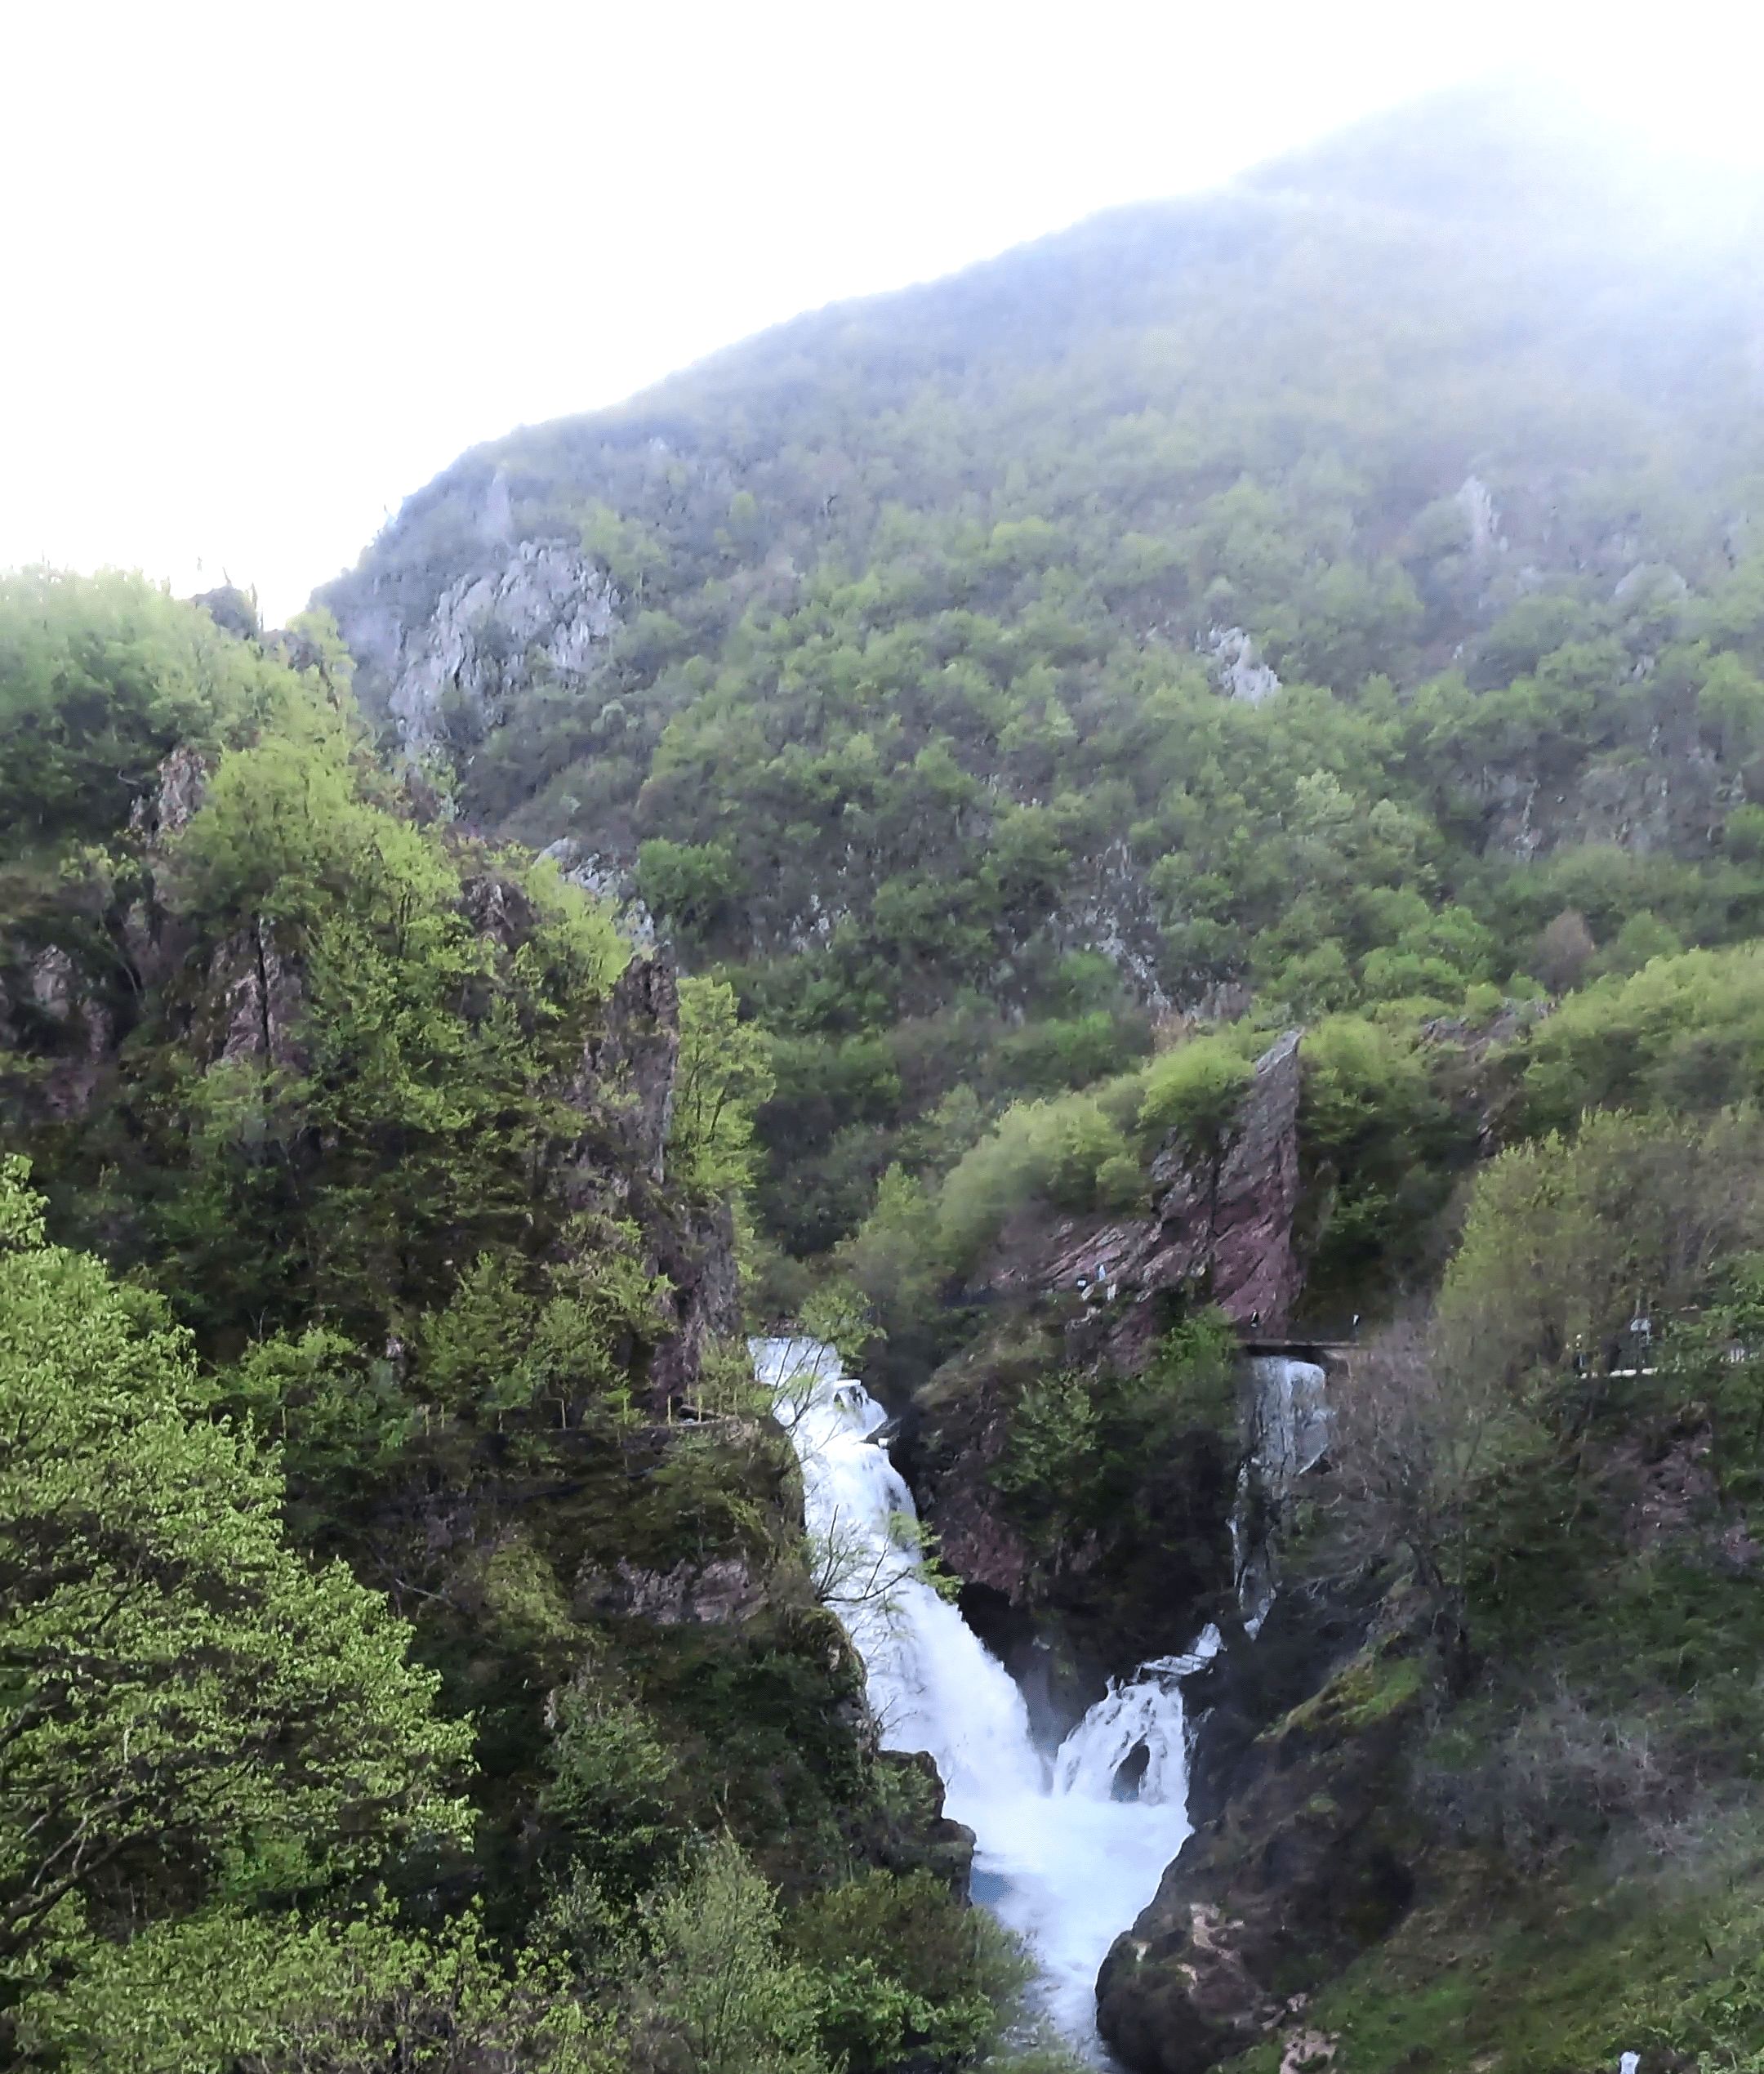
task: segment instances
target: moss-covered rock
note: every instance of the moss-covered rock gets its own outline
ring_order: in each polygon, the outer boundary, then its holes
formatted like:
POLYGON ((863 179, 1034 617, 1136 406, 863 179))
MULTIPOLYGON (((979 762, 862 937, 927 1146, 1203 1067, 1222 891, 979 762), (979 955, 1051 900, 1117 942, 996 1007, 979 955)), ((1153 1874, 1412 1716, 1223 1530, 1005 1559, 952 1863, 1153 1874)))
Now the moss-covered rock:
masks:
POLYGON ((1331 1978, 1399 1921, 1413 1897, 1417 1839, 1397 1789, 1402 1752, 1428 1688, 1428 1670, 1405 1625, 1389 1627, 1244 1748, 1223 1810, 1197 1831, 1165 1876, 1155 1899, 1111 1951, 1099 1979, 1099 2023, 1106 2040, 1134 2074, 1195 2074, 1253 2045, 1278 2023, 1297 1997, 1331 1978))

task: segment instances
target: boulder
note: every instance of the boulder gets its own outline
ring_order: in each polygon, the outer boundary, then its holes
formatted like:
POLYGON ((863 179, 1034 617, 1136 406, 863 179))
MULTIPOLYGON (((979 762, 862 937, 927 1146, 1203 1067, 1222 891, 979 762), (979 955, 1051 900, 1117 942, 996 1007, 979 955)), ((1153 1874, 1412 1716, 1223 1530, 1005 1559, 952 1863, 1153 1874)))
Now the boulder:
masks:
POLYGON ((1098 2024, 1105 2041, 1133 2074, 1196 2074, 1254 2045, 1294 2014, 1307 1995, 1389 1932, 1412 1899, 1416 1840, 1405 1827, 1399 1786, 1404 1746, 1424 1704, 1427 1681, 1423 1660, 1406 1630, 1393 1629, 1360 1652, 1316 1693, 1257 1737, 1240 1758, 1232 1793, 1218 1814, 1194 1834, 1165 1876, 1155 1898, 1111 1950, 1098 1978, 1098 2024))

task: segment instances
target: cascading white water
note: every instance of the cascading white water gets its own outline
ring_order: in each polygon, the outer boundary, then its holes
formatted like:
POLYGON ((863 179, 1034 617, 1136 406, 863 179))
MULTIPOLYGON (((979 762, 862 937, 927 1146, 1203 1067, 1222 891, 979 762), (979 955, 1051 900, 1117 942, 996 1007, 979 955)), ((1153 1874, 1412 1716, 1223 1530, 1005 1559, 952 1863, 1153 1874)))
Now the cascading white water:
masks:
POLYGON ((1269 1536, 1252 1528, 1252 1512, 1256 1496, 1276 1506, 1304 1473, 1316 1465, 1327 1448, 1328 1433, 1325 1370, 1315 1363, 1280 1356, 1257 1356, 1250 1361, 1250 1451, 1240 1474, 1236 1500, 1230 1524, 1240 1612, 1250 1637, 1257 1636, 1273 1602, 1277 1582, 1273 1549, 1269 1536))
POLYGON ((1254 1357, 1250 1364, 1252 1382, 1252 1448, 1266 1486, 1277 1495, 1284 1495, 1298 1477, 1317 1464, 1327 1447, 1328 1431, 1325 1370, 1316 1363, 1281 1356, 1254 1357))
POLYGON ((1191 1654, 1151 1661, 1095 1705, 1048 1760, 1034 1747, 1025 1701, 1011 1677, 921 1573, 911 1492, 874 1437, 886 1416, 860 1385, 843 1376, 836 1353, 800 1337, 754 1341, 755 1366, 794 1443, 803 1470, 808 1526, 826 1573, 822 1586, 862 1654, 886 1748, 929 1751, 946 1783, 947 1813, 976 1833, 974 1894, 1028 1941, 1041 1967, 1048 2014, 1081 2048, 1099 2054, 1094 2025, 1094 1978, 1111 1943, 1152 1897, 1162 1873, 1191 1831, 1187 1813, 1187 1751, 1181 1681, 1218 1649, 1218 1631, 1209 1627, 1191 1654))
POLYGON ((770 1392, 795 1447, 803 1472, 807 1525, 822 1570, 822 1587, 865 1660, 871 1703, 889 1748, 932 1751, 953 1796, 960 1782, 990 1782, 1028 1791, 1040 1786, 1043 1768, 1030 1742, 1027 1710, 1021 1693, 1002 1666, 985 1652, 955 1607, 941 1599, 922 1575, 919 1547, 907 1523, 916 1517, 911 1492, 883 1447, 871 1442, 886 1416, 859 1383, 844 1377, 837 1353, 813 1340, 793 1339, 754 1342, 756 1375, 770 1392))

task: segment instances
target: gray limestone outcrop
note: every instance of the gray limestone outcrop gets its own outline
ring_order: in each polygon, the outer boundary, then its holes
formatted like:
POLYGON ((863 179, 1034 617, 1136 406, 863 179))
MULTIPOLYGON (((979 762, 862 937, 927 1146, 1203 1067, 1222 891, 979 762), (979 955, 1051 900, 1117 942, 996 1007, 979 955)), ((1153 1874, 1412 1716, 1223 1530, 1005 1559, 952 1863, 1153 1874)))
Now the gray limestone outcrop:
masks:
POLYGON ((586 1617, 641 1619, 659 1626, 719 1625, 744 1621, 759 1610, 764 1599, 763 1582, 743 1558, 724 1556, 698 1563, 683 1562, 664 1572, 644 1568, 622 1558, 609 1570, 588 1566, 577 1581, 577 1611, 586 1617))
POLYGON ((443 591, 425 620, 407 624, 394 604, 372 603, 348 617, 342 632, 363 665, 367 690, 390 712, 406 753, 416 756, 440 740, 456 704, 474 725, 495 720, 510 697, 547 679, 584 684, 598 667, 604 647, 619 624, 620 595, 599 568, 568 542, 524 540, 506 548, 492 567, 470 570, 443 591))
POLYGON ((1215 626, 1208 630, 1206 646, 1218 683, 1232 698, 1252 705, 1259 704, 1281 689, 1281 680, 1273 668, 1266 662, 1253 636, 1241 626, 1215 626))

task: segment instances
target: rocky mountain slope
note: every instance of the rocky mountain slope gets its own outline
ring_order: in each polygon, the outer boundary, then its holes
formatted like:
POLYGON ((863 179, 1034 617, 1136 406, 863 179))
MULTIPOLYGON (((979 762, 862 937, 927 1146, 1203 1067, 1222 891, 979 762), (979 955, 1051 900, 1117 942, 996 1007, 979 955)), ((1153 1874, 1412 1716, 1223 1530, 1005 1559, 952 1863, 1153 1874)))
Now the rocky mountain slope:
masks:
POLYGON ((643 899, 691 963, 723 962, 752 1013, 786 1037, 763 1133, 778 1149, 761 1207, 786 1252, 813 1256, 853 1229, 891 1159, 912 1164, 960 1086, 987 1107, 1090 1080, 1143 1055, 1152 1018, 1265 1009, 1294 1021, 1373 1001, 1559 983, 1544 930, 1571 913, 1606 967, 1661 944, 1733 941, 1757 925, 1749 807, 1757 786, 1761 316, 1753 197, 1700 191, 1688 220, 1674 176, 1556 107, 1481 92, 1403 112, 1213 194, 1122 210, 941 283, 801 319, 600 415, 527 430, 468 455, 420 493, 326 598, 359 659, 368 707, 446 781, 468 822, 549 846, 584 883, 643 899))
MULTIPOLYGON (((697 1979, 655 1915, 670 1895, 681 1938, 742 1936, 755 2001, 738 2051, 821 2067, 819 1974, 779 1947, 780 1889, 804 1939, 820 1902, 906 1916, 956 2017, 897 1995, 878 2036, 970 2054, 1005 2020, 1016 1972, 956 1906, 969 1849, 925 1766, 880 1752, 857 1657, 813 1590, 795 1461, 754 1383, 743 1344, 734 1206, 746 1141, 737 1062, 705 1039, 706 996, 548 867, 449 827, 430 789, 372 757, 350 698, 347 659, 323 624, 265 637, 225 598, 180 605, 140 581, 31 573, 0 585, 0 761, 29 787, 0 839, 0 1632, 12 1671, 0 1704, 0 2032, 8 2063, 78 2067, 344 2067, 370 2048, 464 2070, 508 2053, 559 2074, 664 2063, 695 2020, 662 1983, 697 1979), (401 1822, 376 1768, 428 1782, 401 1822)), ((840 2004, 861 2027, 871 2005, 862 1986, 840 2004)))
POLYGON ((0 2040, 46 2070, 531 2067, 544 2074, 951 2074, 1058 2064, 1019 2033, 1017 1967, 959 1894, 968 1852, 924 1764, 881 1754, 783 1435, 755 1394, 741 1330, 789 1318, 861 1358, 970 1619, 1017 1670, 1044 1732, 1216 1622, 1225 1646, 1187 1684, 1196 1833, 1102 1969, 1101 2024, 1134 2072, 1549 2073, 1614 2062, 1750 2074, 1764 2063, 1757 1552, 1764 1544, 1764 321, 1755 196, 1698 190, 1547 100, 1483 89, 1389 116, 1211 194, 1120 211, 944 282, 798 319, 609 413, 520 431, 445 471, 293 630, 267 635, 236 592, 180 606, 142 583, 29 573, 0 591, 0 1631, 26 1674, 0 1686, 0 2040), (1332 1346, 1327 1451, 1301 1473, 1268 1472, 1258 1345, 1332 1346))
POLYGON ((1764 323, 1759 194, 1657 162, 1546 96, 1499 87, 1396 112, 1208 195, 1121 210, 941 283, 800 319, 605 413, 521 430, 445 471, 327 592, 382 727, 474 827, 519 834, 727 981, 769 1047, 756 1303, 838 1320, 902 1418, 900 1449, 979 1626, 1056 1728, 1142 1656, 1187 1648, 1204 1617, 1232 1639, 1197 1684, 1196 1835, 1103 1973, 1102 2024, 1129 2066, 1173 2074, 1248 2051, 1255 2067, 1452 2067, 1468 2024, 1485 2067, 1553 2071, 1637 2047, 1750 2067, 1764 2032, 1743 1953, 1757 1903, 1745 1845, 1708 1842, 1717 1806, 1751 1835, 1743 1692, 1758 1661, 1744 1584, 1756 1449, 1747 1438, 1755 1190, 1728 1170, 1758 1096, 1764 915, 1764 323), (1263 1331, 1365 1342, 1336 1372, 1331 1457, 1272 1509, 1287 1541, 1281 1598, 1251 1644, 1230 1527, 1247 1446, 1237 1341, 1263 1331), (1655 1315, 1669 1351, 1640 1358, 1631 1335, 1655 1315))

